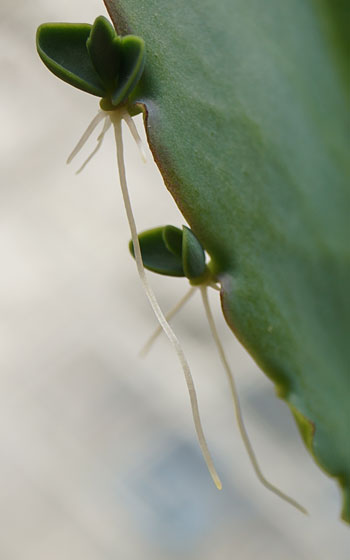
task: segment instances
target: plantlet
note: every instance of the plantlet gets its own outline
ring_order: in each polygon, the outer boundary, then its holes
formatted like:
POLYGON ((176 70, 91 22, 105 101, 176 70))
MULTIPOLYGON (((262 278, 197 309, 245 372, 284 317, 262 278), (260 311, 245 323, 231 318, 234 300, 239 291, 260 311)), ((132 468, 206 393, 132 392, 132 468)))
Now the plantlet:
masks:
MULTIPOLYGON (((245 427, 235 381, 216 328, 207 293, 209 287, 219 290, 218 280, 212 271, 210 261, 207 265, 204 250, 194 233, 186 226, 181 230, 173 226, 169 225, 144 231, 138 236, 141 249, 143 263, 146 268, 158 274, 177 277, 186 277, 192 286, 185 295, 166 316, 167 322, 180 310, 196 290, 200 291, 209 326, 228 380, 233 401, 238 428, 250 460, 256 474, 261 483, 268 489, 304 513, 307 513, 305 509, 293 499, 271 484, 264 476, 261 471, 245 427)), ((141 351, 144 356, 156 339, 162 332, 162 328, 157 328, 141 351)), ((135 256, 133 241, 131 239, 129 246, 131 254, 135 256)))

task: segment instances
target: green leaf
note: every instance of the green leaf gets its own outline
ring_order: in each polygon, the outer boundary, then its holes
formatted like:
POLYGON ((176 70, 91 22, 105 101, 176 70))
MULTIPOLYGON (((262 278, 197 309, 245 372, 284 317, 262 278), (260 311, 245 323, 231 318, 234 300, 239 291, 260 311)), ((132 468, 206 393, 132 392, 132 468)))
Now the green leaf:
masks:
POLYGON ((121 40, 117 35, 113 27, 105 17, 99 16, 95 21, 86 44, 89 55, 96 71, 106 88, 111 91, 115 90, 117 83, 117 77, 119 72, 121 57, 121 40))
MULTIPOLYGON (((164 235, 164 227, 159 227, 143 232, 138 235, 139 239, 142 257, 145 268, 154 272, 164 275, 179 277, 183 277, 184 273, 182 263, 182 258, 170 250, 165 242, 164 235)), ((132 241, 130 241, 129 246, 130 252, 134 257, 134 249, 132 241)), ((182 232, 178 230, 181 235, 182 237, 182 232)), ((171 228, 174 226, 166 226, 171 228)))
POLYGON ((192 280, 202 277, 206 271, 205 256, 204 250, 193 232, 188 227, 184 226, 183 227, 182 257, 182 258, 185 275, 188 279, 192 280))
POLYGON ((173 254, 177 256, 182 260, 182 252, 183 236, 183 232, 178 228, 172 225, 168 225, 163 227, 163 239, 166 246, 173 254))
POLYGON ((145 61, 145 45, 143 40, 139 37, 129 35, 121 38, 122 54, 120 73, 118 80, 118 86, 112 94, 112 103, 116 106, 125 99, 126 99, 136 86, 139 81, 144 69, 145 61))
POLYGON ((144 106, 149 144, 167 185, 201 244, 211 256, 213 269, 221 283, 223 310, 228 323, 257 362, 275 383, 279 396, 286 399, 295 415, 307 446, 323 469, 338 479, 345 496, 343 517, 350 520, 350 448, 349 441, 350 347, 348 336, 350 323, 349 166, 347 129, 348 57, 347 3, 342 0, 296 0, 292 2, 251 0, 178 0, 172 3, 161 0, 104 0, 120 33, 133 32, 143 37, 147 46, 147 64, 137 101, 144 106))
MULTIPOLYGON (((196 237, 188 227, 184 226, 182 231, 173 226, 170 225, 147 230, 138 235, 144 265, 147 269, 160 274, 172 276, 185 276, 191 281, 196 281, 199 283, 206 280, 208 272, 205 261, 205 253, 201 245, 196 237)), ((129 245, 130 252, 134 256, 134 249, 133 242, 130 240, 129 245)))
POLYGON ((130 35, 123 37, 118 37, 113 27, 104 16, 99 16, 92 26, 88 24, 48 23, 42 25, 38 28, 36 39, 38 53, 46 66, 59 78, 77 88, 94 95, 104 98, 103 108, 110 110, 124 102, 133 91, 141 77, 144 68, 145 58, 145 48, 144 41, 139 37, 130 35))
POLYGON ((39 26, 36 37, 38 53, 42 60, 49 70, 62 80, 75 87, 86 92, 103 98, 107 92, 105 86, 95 70, 87 49, 86 43, 89 37, 92 26, 88 24, 54 23, 46 23, 39 26))

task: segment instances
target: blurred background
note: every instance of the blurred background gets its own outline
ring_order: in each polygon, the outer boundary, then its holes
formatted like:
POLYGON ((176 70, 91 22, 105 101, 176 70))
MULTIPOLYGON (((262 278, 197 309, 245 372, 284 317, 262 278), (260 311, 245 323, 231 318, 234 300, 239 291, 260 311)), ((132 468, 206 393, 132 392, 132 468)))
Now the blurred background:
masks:
MULTIPOLYGON (((167 341, 160 337, 146 360, 138 358, 138 352, 156 325, 128 251, 129 233, 118 182, 112 133, 107 136, 103 148, 80 176, 74 173, 95 143, 94 137, 76 162, 67 167, 64 161, 97 109, 98 99, 71 88, 51 75, 37 57, 34 40, 37 26, 44 21, 92 22, 97 15, 106 14, 102 0, 12 2, 2 0, 0 8, 1 121, 0 254, 0 559, 4 560, 109 560, 208 559, 345 560, 350 543, 347 527, 339 520, 340 494, 334 482, 321 473, 304 448, 287 406, 275 397, 273 387, 233 337, 222 317, 217 292, 210 295, 222 339, 237 379, 246 423, 265 476, 308 508, 311 516, 305 517, 261 487, 256 479, 236 429, 227 383, 206 323, 199 295, 194 297, 173 323, 186 351, 194 375, 205 433, 224 486, 219 493, 211 482, 197 445, 186 387, 176 356, 167 341)), ((150 153, 145 166, 128 134, 125 130, 127 175, 139 230, 170 223, 181 227, 184 221, 164 185, 150 153)), ((164 311, 170 308, 187 290, 186 280, 149 276, 164 311)), ((143 135, 142 119, 137 122, 143 135)))

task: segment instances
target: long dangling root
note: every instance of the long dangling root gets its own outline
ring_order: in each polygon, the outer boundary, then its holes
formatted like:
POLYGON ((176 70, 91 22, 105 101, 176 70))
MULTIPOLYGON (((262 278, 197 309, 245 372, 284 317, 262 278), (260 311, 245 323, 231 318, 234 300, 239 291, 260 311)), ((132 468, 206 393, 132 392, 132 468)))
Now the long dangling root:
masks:
POLYGON ((222 485, 213 463, 205 438, 201 424, 196 393, 190 369, 181 346, 175 334, 166 320, 163 313, 149 284, 144 269, 139 241, 133 215, 127 186, 123 153, 123 147, 121 121, 125 116, 124 110, 116 110, 109 113, 114 128, 117 152, 117 158, 120 182, 128 221, 131 233, 138 273, 152 308, 161 326, 175 350, 181 364, 185 377, 189 393, 194 423, 202 453, 212 478, 217 488, 221 489, 222 485))
MULTIPOLYGON (((166 320, 169 322, 179 311, 192 296, 196 292, 196 287, 192 286, 187 292, 169 312, 165 316, 166 320)), ((154 331, 138 354, 142 357, 146 356, 147 354, 158 337, 163 331, 162 327, 159 325, 154 331)))
POLYGON ((264 476, 261 471, 258 463, 244 424, 241 408, 234 378, 228 362, 216 328, 214 320, 209 303, 206 285, 200 287, 203 302, 206 314, 212 335, 215 342, 228 379, 234 404, 237 423, 244 444, 252 465, 257 476, 261 483, 268 489, 303 513, 307 515, 307 510, 292 498, 287 495, 270 483, 264 476))

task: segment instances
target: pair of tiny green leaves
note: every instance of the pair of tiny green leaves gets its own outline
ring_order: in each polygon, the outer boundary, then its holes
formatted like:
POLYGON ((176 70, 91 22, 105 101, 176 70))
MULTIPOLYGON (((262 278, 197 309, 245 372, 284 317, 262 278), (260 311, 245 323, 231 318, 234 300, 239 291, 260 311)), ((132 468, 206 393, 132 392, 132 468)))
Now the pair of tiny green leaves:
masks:
MULTIPOLYGON (((147 269, 160 274, 177 277, 187 277, 192 285, 196 285, 201 284, 208 279, 210 273, 205 261, 205 253, 203 248, 191 229, 185 226, 181 229, 170 225, 160 227, 144 231, 138 236, 140 245, 143 263, 147 269)), ((132 240, 129 244, 130 253, 134 256, 134 250, 132 240)))
MULTIPOLYGON (((143 72, 145 60, 145 42, 139 37, 131 35, 119 37, 113 27, 105 17, 99 15, 93 24, 50 23, 42 24, 37 31, 37 49, 40 57, 50 71, 65 82, 81 90, 102 98, 101 108, 105 110, 113 110, 127 101, 137 84, 143 72)), ((205 262, 205 253, 199 241, 190 229, 184 226, 182 230, 170 225, 145 231, 139 235, 139 239, 144 266, 150 270, 164 275, 188 278, 192 284, 201 284, 209 278, 209 270, 205 262)), ((130 241, 130 249, 133 255, 133 245, 130 241)))
POLYGON ((51 23, 42 24, 38 29, 36 39, 38 53, 44 63, 52 73, 69 84, 81 90, 102 98, 101 108, 105 110, 113 110, 126 101, 138 82, 144 69, 145 57, 145 48, 144 41, 139 37, 131 35, 119 37, 113 27, 105 17, 99 15, 93 24, 51 23))

